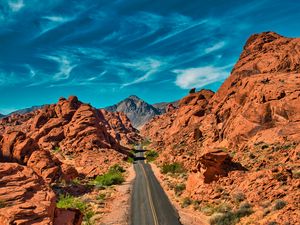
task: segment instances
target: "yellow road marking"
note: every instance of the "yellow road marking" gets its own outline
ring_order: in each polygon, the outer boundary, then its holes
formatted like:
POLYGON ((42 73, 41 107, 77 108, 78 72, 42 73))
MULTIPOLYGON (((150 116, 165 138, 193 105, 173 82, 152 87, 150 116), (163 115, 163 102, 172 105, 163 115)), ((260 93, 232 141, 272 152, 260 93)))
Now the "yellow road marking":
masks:
POLYGON ((140 164, 139 164, 142 169, 143 172, 146 180, 146 184, 148 197, 150 205, 150 206, 152 213, 155 225, 159 225, 156 212, 154 206, 152 199, 151 191, 150 188, 149 183, 146 172, 145 171, 144 167, 140 164))

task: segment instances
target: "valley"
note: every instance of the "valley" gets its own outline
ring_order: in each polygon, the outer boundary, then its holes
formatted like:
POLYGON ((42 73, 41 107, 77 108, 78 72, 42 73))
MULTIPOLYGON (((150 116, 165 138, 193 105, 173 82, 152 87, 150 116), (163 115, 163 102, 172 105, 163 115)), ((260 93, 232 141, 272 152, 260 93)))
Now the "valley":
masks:
POLYGON ((284 37, 274 32, 263 32, 249 37, 238 60, 229 76, 216 93, 207 89, 193 90, 180 100, 168 103, 150 104, 136 96, 130 96, 120 103, 109 107, 98 109, 89 104, 81 102, 76 96, 61 97, 56 104, 45 105, 6 116, 0 119, 0 224, 87 225, 95 224, 134 225, 198 225, 202 224, 223 225, 239 224, 288 225, 299 224, 300 210, 300 39, 284 37))

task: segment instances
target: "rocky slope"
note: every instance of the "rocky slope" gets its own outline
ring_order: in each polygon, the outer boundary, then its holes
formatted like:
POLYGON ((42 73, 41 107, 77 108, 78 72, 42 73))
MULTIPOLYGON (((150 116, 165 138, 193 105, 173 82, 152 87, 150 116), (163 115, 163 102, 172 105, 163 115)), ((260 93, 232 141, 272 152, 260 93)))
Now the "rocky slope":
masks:
POLYGON ((125 115, 121 113, 110 113, 103 110, 98 110, 87 104, 82 103, 74 95, 67 99, 61 98, 57 104, 48 105, 38 110, 25 114, 17 114, 1 119, 0 124, 0 204, 0 215, 1 221, 7 221, 7 224, 28 224, 34 221, 38 224, 45 224, 60 223, 55 220, 60 218, 60 214, 67 215, 72 220, 69 224, 80 224, 82 217, 75 211, 67 211, 55 208, 56 197, 50 186, 62 180, 69 182, 78 176, 83 178, 94 177, 107 171, 109 167, 116 163, 121 163, 130 154, 128 146, 133 143, 138 141, 140 137, 125 115))
MULTIPOLYGON (((146 102, 138 97, 134 95, 132 95, 120 102, 112 106, 106 107, 105 110, 112 112, 122 112, 126 114, 126 115, 130 120, 132 124, 135 128, 140 128, 151 119, 156 116, 162 114, 166 112, 166 107, 170 104, 168 103, 159 103, 151 105, 146 102)), ((173 102, 174 106, 176 106, 178 102, 173 102)))
MULTIPOLYGON (((190 171, 186 183, 186 188, 184 195, 199 201, 202 209, 210 208, 220 213, 217 209, 225 205, 232 208, 233 212, 238 212, 238 201, 250 202, 253 212, 240 220, 240 224, 267 224, 272 221, 278 224, 298 224, 300 216, 299 207, 300 137, 300 38, 286 38, 272 32, 266 32, 253 35, 249 38, 239 59, 229 77, 215 94, 207 90, 203 90, 189 95, 181 100, 178 109, 174 109, 163 115, 155 118, 143 127, 142 134, 152 140, 152 144, 160 153, 158 163, 180 162, 190 171)), ((222 215, 214 215, 219 217, 229 215, 221 211, 222 215)))

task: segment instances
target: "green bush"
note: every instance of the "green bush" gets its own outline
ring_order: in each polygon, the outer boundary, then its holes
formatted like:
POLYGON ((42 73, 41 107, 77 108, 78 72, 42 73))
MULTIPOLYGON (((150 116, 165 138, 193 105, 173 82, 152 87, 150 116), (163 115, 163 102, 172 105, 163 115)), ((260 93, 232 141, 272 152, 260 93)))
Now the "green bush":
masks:
POLYGON ((147 138, 145 139, 141 142, 142 147, 143 146, 147 146, 151 144, 151 140, 147 138))
POLYGON ((193 201, 189 198, 187 197, 185 198, 184 198, 182 203, 181 206, 183 208, 184 208, 192 204, 193 201))
POLYGON ((158 156, 158 152, 157 152, 153 150, 150 150, 146 152, 145 155, 145 156, 148 162, 149 161, 150 162, 155 160, 158 156))
POLYGON ((97 176, 94 181, 95 186, 96 185, 105 186, 109 186, 113 185, 122 184, 124 182, 124 178, 122 174, 120 173, 110 173, 110 172, 103 175, 97 176))
POLYGON ((111 166, 109 170, 110 173, 119 173, 117 172, 122 173, 126 171, 123 167, 118 164, 114 164, 116 165, 111 166))
POLYGON ((186 189, 186 185, 184 184, 177 184, 174 188, 175 193, 177 196, 182 194, 182 192, 186 189))
POLYGON ((85 225, 91 225, 95 224, 91 221, 91 218, 96 214, 91 210, 89 210, 85 212, 83 220, 85 223, 85 225))
POLYGON ((275 201, 274 210, 279 210, 285 207, 287 203, 285 201, 281 200, 277 200, 275 201))
POLYGON ((128 157, 126 161, 129 163, 134 163, 134 158, 132 157, 128 157))
POLYGON ((57 146, 55 147, 51 150, 55 153, 61 152, 61 151, 60 147, 57 146))
POLYGON ((81 184, 81 180, 80 180, 77 178, 74 179, 70 182, 74 185, 78 185, 81 184))
POLYGON ((177 173, 181 173, 185 172, 185 170, 182 165, 176 162, 174 163, 168 164, 164 164, 162 167, 161 172, 164 174, 169 173, 173 173, 173 174, 177 173))
POLYGON ((105 200, 106 196, 106 194, 102 193, 101 193, 95 198, 98 200, 102 202, 105 200))
POLYGON ((78 198, 75 197, 68 194, 66 195, 60 195, 57 204, 56 203, 57 208, 65 208, 63 209, 74 208, 80 210, 83 214, 87 209, 87 204, 83 202, 78 198))

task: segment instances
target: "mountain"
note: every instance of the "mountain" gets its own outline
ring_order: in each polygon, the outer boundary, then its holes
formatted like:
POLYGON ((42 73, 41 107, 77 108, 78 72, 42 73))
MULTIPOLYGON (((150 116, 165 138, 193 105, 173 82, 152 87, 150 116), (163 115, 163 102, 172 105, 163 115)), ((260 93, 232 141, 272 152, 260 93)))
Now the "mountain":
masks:
POLYGON ((158 110, 160 114, 162 114, 166 113, 169 105, 173 105, 174 107, 178 107, 178 105, 179 101, 176 101, 172 102, 164 102, 152 104, 152 106, 158 110))
MULTIPOLYGON (((185 190, 182 195, 201 203, 201 207, 210 207, 214 209, 226 206, 234 216, 247 204, 248 212, 242 220, 243 224, 251 224, 255 221, 262 224, 272 221, 282 224, 299 224, 298 206, 300 193, 299 187, 300 137, 300 38, 287 38, 270 31, 258 34, 252 35, 246 43, 238 61, 227 79, 216 93, 208 90, 202 90, 188 95, 179 102, 179 107, 153 119, 142 128, 141 134, 151 140, 151 149, 157 149, 159 153, 158 161, 161 165, 176 162, 184 166, 188 172, 187 180, 178 181, 174 183, 183 183, 185 190), (265 211, 263 217, 261 211, 265 211)), ((219 215, 216 221, 229 220, 228 213, 219 215)))
POLYGON ((18 110, 12 112, 8 115, 17 114, 23 114, 31 112, 39 109, 47 105, 42 105, 40 106, 34 106, 18 110))
POLYGON ((158 115, 160 115, 166 112, 166 108, 169 103, 160 103, 152 105, 146 102, 138 97, 134 95, 133 95, 112 106, 106 107, 105 110, 112 112, 124 112, 131 122, 134 127, 139 128, 143 126, 144 124, 154 117, 158 115))
POLYGON ((39 109, 47 105, 42 105, 40 106, 34 106, 18 110, 12 112, 7 115, 1 114, 0 113, 0 118, 6 117, 14 114, 25 114, 39 109))

